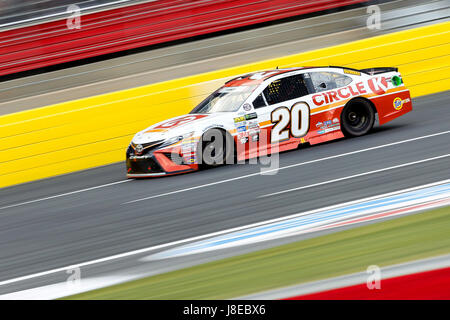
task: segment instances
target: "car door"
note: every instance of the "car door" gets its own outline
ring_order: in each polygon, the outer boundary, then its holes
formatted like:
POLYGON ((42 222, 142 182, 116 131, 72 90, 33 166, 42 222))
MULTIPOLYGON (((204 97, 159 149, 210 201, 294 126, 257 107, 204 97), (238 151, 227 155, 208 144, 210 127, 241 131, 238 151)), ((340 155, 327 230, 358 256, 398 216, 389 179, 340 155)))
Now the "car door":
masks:
POLYGON ((265 130, 265 135, 268 141, 267 142, 272 144, 277 143, 281 145, 288 143, 291 138, 300 138, 307 134, 309 127, 309 107, 307 103, 303 102, 303 97, 309 94, 303 74, 296 74, 273 80, 253 101, 253 105, 258 117, 258 121, 262 130, 265 130))
MULTIPOLYGON (((334 133, 340 129, 340 116, 341 108, 336 108, 335 105, 342 105, 345 103, 345 99, 340 96, 339 89, 347 86, 352 83, 353 79, 346 75, 340 73, 325 71, 316 71, 309 73, 314 94, 311 106, 313 109, 313 114, 311 128, 313 136, 319 136, 334 133), (321 111, 319 114, 317 110, 321 111)), ((347 91, 346 95, 350 95, 347 91)))

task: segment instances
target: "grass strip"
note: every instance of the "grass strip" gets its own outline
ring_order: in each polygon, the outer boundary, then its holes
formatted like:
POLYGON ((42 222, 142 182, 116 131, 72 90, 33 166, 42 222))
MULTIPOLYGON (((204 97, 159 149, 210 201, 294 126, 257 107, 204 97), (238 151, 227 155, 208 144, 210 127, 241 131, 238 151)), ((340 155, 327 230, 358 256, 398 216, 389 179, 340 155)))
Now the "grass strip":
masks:
POLYGON ((255 252, 149 277, 84 293, 68 297, 65 299, 226 299, 291 285, 358 272, 365 271, 369 265, 383 266, 450 253, 450 206, 351 229, 255 252))

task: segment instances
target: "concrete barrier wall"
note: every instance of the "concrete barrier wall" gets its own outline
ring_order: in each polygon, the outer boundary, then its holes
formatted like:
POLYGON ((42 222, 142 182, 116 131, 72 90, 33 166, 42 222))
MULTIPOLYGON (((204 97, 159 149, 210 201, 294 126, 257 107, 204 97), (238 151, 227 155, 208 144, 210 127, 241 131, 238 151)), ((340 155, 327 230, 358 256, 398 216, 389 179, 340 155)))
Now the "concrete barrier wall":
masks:
POLYGON ((356 68, 364 68, 382 66, 398 67, 412 96, 416 97, 450 89, 450 22, 370 38, 341 45, 255 63, 131 89, 7 115, 0 117, 0 188, 11 185, 122 161, 125 157, 125 151, 133 135, 153 123, 188 112, 204 97, 231 77, 249 72, 280 67, 325 65, 341 65, 356 68))
POLYGON ((172 0, 153 1, 82 15, 79 25, 74 26, 72 19, 64 19, 6 31, 0 33, 0 75, 4 75, 102 55, 126 50, 240 27, 354 4, 368 1, 366 0, 210 0, 194 1, 172 0), (68 23, 73 26, 68 29, 68 23))

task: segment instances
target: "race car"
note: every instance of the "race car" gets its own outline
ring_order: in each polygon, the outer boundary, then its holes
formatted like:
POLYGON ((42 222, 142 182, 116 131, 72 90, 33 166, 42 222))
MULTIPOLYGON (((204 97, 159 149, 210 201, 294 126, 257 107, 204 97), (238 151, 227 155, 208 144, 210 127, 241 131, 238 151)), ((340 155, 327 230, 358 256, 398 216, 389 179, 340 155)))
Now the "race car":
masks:
POLYGON ((378 113, 378 121, 381 125, 411 111, 412 105, 409 91, 405 86, 397 68, 381 67, 360 70, 344 67, 331 66, 327 67, 305 67, 269 70, 242 75, 227 82, 204 100, 188 114, 176 117, 153 125, 137 133, 133 138, 126 152, 127 178, 152 177, 184 173, 197 170, 206 166, 214 166, 248 159, 297 148, 301 144, 308 143, 312 145, 339 138, 361 136, 372 130, 378 113))

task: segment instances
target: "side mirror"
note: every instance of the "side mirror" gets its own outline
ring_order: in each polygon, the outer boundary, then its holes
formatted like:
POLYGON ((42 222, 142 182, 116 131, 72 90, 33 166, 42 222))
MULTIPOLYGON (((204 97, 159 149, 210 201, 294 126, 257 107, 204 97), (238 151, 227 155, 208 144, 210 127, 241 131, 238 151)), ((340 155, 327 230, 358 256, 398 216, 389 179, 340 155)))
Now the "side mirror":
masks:
POLYGON ((326 89, 327 87, 328 86, 324 83, 322 83, 318 86, 321 88, 326 89))

